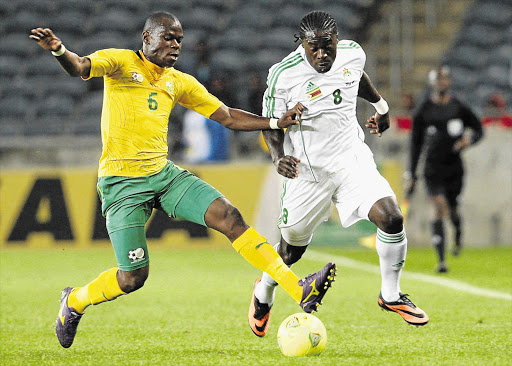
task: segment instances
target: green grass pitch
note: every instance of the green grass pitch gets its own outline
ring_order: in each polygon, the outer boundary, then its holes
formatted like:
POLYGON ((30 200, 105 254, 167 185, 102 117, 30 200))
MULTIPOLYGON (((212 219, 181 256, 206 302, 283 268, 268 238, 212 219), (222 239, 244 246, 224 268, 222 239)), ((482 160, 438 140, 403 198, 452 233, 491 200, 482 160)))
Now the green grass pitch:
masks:
MULTIPOLYGON (((268 336, 260 338, 253 335, 247 324, 247 313, 253 282, 260 274, 232 249, 200 249, 178 250, 151 248, 151 272, 145 287, 133 294, 88 309, 79 327, 74 345, 68 349, 61 348, 54 334, 54 324, 58 310, 60 290, 69 285, 84 285, 102 271, 115 266, 114 254, 110 249, 84 250, 57 248, 53 250, 3 250, 0 255, 0 365, 317 365, 511 365, 512 358, 512 248, 466 249, 459 258, 449 258, 451 272, 442 276, 434 273, 434 254, 431 248, 410 248, 401 284, 403 291, 411 294, 411 298, 430 315, 430 323, 424 327, 409 326, 396 314, 381 312, 376 303, 380 285, 380 274, 351 267, 339 266, 337 280, 325 299, 317 315, 325 324, 328 334, 327 348, 319 357, 287 358, 280 353, 276 339, 279 324, 287 316, 301 310, 282 289, 278 289, 268 336), (451 288, 435 282, 436 278, 462 281, 467 284, 507 294, 509 298, 500 299, 451 288), (424 273, 435 281, 421 281, 407 273, 424 273)), ((314 260, 315 251, 335 257, 341 256, 377 266, 376 252, 363 248, 317 247, 292 269, 301 277, 322 267, 325 261, 314 260)))

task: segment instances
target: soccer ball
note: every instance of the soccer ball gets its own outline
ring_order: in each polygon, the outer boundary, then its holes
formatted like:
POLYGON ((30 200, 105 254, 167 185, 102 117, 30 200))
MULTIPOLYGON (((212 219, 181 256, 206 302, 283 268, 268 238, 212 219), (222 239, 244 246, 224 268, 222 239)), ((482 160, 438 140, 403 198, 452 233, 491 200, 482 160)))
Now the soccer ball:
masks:
POLYGON ((319 355, 325 348, 327 340, 327 334, 324 324, 314 315, 303 313, 296 313, 286 318, 280 325, 277 335, 278 344, 283 354, 291 357, 311 355, 319 355))

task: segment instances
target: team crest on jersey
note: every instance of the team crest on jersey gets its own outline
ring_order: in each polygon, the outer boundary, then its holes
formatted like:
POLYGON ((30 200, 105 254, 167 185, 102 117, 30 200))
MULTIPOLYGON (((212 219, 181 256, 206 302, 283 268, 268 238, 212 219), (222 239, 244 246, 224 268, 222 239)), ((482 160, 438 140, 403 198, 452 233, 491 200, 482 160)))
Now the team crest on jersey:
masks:
POLYGON ((344 68, 343 71, 343 77, 346 78, 351 76, 351 72, 346 68, 344 68))
POLYGON ((174 91, 174 84, 171 82, 166 82, 166 87, 169 92, 169 93, 173 93, 174 91))
POLYGON ((135 72, 133 72, 132 75, 132 81, 137 82, 142 82, 144 78, 143 75, 139 74, 135 72))
POLYGON ((320 88, 313 83, 311 82, 310 81, 306 89, 306 93, 311 101, 315 100, 321 97, 322 95, 320 88))

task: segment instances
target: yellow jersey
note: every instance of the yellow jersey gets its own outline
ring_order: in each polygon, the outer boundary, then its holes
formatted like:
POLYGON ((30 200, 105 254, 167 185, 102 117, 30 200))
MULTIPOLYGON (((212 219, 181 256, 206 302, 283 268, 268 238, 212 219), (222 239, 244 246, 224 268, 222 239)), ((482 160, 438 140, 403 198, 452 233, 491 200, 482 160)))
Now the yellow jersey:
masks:
POLYGON ((167 163, 168 146, 167 140, 169 117, 174 105, 178 103, 203 115, 207 118, 221 106, 222 102, 212 95, 192 76, 181 72, 173 68, 162 68, 147 60, 141 51, 135 52, 131 50, 115 49, 103 49, 86 56, 91 60, 91 69, 89 77, 82 79, 87 80, 93 77, 104 77, 104 94, 101 120, 102 154, 99 163, 98 176, 142 176, 154 174, 162 170, 167 163))

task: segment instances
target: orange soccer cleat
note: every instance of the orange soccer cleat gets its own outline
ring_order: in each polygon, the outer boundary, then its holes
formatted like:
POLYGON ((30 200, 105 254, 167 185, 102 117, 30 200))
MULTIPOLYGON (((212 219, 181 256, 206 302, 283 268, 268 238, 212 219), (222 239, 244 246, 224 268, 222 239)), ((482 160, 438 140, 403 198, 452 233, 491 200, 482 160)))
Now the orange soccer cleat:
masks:
POLYGON ((265 336, 268 330, 270 313, 271 308, 268 304, 260 303, 254 294, 257 284, 261 281, 261 277, 255 281, 255 282, 251 299, 251 302, 248 315, 249 323, 251 329, 256 336, 261 337, 265 336))
POLYGON ((429 319, 428 315, 421 309, 414 304, 408 297, 410 295, 406 294, 400 293, 400 298, 396 301, 391 302, 387 302, 383 299, 382 294, 379 293, 378 304, 383 310, 395 312, 399 314, 406 322, 412 325, 418 326, 422 326, 428 323, 429 319))

